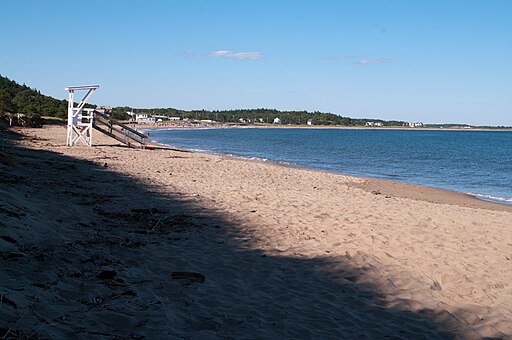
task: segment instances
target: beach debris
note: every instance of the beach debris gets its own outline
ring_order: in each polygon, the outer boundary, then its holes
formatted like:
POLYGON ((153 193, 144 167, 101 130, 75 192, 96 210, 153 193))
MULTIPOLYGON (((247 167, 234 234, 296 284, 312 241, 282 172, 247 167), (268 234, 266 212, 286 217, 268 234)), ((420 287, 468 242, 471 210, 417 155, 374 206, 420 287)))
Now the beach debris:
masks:
POLYGON ((37 336, 36 335, 32 333, 32 334, 19 330, 11 329, 13 328, 0 327, 0 339, 26 339, 37 338, 37 336))
POLYGON ((102 305, 104 301, 105 300, 101 297, 94 297, 93 299, 93 303, 98 305, 102 305))
POLYGON ((97 276, 97 278, 101 280, 112 280, 116 279, 117 273, 116 271, 112 270, 101 271, 97 276))
POLYGON ((124 287, 125 283, 123 279, 117 277, 117 272, 113 270, 106 270, 101 272, 95 277, 98 279, 102 281, 103 281, 103 283, 112 288, 113 287, 124 287))
POLYGON ((1 236, 0 237, 0 238, 7 242, 14 244, 18 243, 17 242, 15 239, 7 235, 3 235, 1 236))
POLYGON ((194 272, 172 272, 170 277, 174 280, 188 280, 191 282, 205 283, 205 276, 202 274, 194 272))
POLYGON ((198 227, 199 225, 190 221, 190 216, 185 214, 173 215, 168 209, 160 208, 137 208, 131 209, 129 213, 123 212, 109 212, 97 206, 94 207, 96 214, 97 213, 101 216, 114 219, 119 223, 123 224, 127 223, 139 227, 131 232, 139 234, 149 234, 153 232, 158 232, 163 233, 172 231, 173 232, 181 232, 193 227, 198 227))
POLYGON ((15 309, 17 309, 17 305, 13 300, 9 299, 6 295, 2 294, 0 294, 0 306, 4 305, 2 304, 8 305, 15 309))
POLYGON ((0 206, 0 214, 4 214, 9 217, 13 217, 18 218, 25 216, 26 216, 26 214, 21 212, 18 212, 5 206, 0 206))
POLYGON ((435 291, 441 291, 442 289, 441 285, 437 280, 433 280, 433 284, 430 286, 430 290, 431 289, 435 291))
POLYGON ((111 299, 115 299, 120 297, 123 296, 129 296, 133 297, 137 296, 137 293, 131 289, 127 289, 120 293, 112 293, 110 297, 111 299))
POLYGON ((371 192, 372 194, 377 195, 381 195, 381 192, 377 190, 375 190, 371 192))
POLYGON ((164 158, 168 158, 175 159, 185 158, 189 158, 190 157, 178 156, 169 156, 164 158))
POLYGON ((25 256, 25 254, 18 252, 2 252, 0 255, 1 257, 7 260, 16 259, 20 258, 25 256))
POLYGON ((49 287, 50 285, 55 284, 58 282, 56 281, 52 282, 46 282, 48 283, 43 282, 39 282, 31 283, 30 285, 34 287, 45 289, 49 287))
POLYGON ((134 301, 130 301, 130 302, 138 307, 143 309, 147 309, 149 307, 153 305, 160 305, 162 301, 156 300, 146 303, 142 303, 136 300, 132 300, 134 301))

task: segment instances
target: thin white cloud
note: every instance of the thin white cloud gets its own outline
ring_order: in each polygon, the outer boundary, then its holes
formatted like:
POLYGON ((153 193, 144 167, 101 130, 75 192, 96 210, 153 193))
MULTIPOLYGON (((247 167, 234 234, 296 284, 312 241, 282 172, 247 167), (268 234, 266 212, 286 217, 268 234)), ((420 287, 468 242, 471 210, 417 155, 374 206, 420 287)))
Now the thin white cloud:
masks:
POLYGON ((362 59, 356 62, 356 64, 363 65, 368 65, 386 63, 388 63, 394 60, 391 58, 365 58, 367 59, 362 59))
POLYGON ((263 58, 264 56, 261 52, 255 51, 257 52, 236 52, 225 50, 219 50, 217 51, 213 51, 209 53, 209 56, 215 58, 232 58, 240 60, 258 60, 263 58))
POLYGON ((216 58, 224 57, 228 57, 233 54, 233 52, 225 50, 221 50, 217 51, 214 51, 210 52, 209 56, 216 58))

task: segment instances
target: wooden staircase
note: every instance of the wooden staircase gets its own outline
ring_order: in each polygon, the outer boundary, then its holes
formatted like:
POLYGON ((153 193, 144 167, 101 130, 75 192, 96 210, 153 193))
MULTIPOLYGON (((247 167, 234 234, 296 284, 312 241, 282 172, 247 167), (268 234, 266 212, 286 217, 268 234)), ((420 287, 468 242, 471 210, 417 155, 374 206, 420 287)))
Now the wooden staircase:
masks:
POLYGON ((143 149, 147 148, 147 142, 148 136, 144 134, 139 132, 125 124, 121 123, 105 114, 94 109, 94 118, 92 124, 93 128, 105 134, 130 147, 143 149))

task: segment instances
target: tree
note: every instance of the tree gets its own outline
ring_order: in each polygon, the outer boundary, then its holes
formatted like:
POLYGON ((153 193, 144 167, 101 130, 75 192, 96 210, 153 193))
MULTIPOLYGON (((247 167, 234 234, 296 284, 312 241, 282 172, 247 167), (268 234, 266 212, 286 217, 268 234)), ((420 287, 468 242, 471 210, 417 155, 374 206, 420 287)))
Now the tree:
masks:
POLYGON ((16 105, 12 102, 12 98, 10 94, 5 90, 4 89, 0 89, 0 111, 3 112, 11 112, 11 113, 16 111, 16 105))
POLYGON ((40 102, 32 90, 28 89, 24 89, 16 94, 12 101, 17 107, 20 114, 21 113, 30 114, 35 113, 39 113, 40 102))

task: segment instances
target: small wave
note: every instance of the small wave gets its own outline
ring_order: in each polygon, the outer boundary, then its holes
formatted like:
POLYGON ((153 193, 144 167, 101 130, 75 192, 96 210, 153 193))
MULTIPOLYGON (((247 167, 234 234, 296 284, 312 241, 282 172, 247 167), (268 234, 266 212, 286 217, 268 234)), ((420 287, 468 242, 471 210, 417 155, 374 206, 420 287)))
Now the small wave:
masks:
POLYGON ((260 161, 265 162, 270 161, 266 158, 252 157, 238 156, 232 155, 232 157, 234 157, 246 160, 256 161, 260 161))
POLYGON ((480 199, 497 202, 504 202, 508 204, 512 204, 512 198, 508 198, 495 196, 491 195, 474 193, 468 193, 468 194, 480 199))
POLYGON ((229 153, 215 152, 215 154, 222 156, 226 156, 228 157, 246 160, 264 162, 268 162, 269 160, 270 159, 253 156, 246 156, 235 154, 229 153))
POLYGON ((185 150, 193 152, 202 153, 215 153, 212 151, 202 149, 192 148, 185 148, 185 150))

